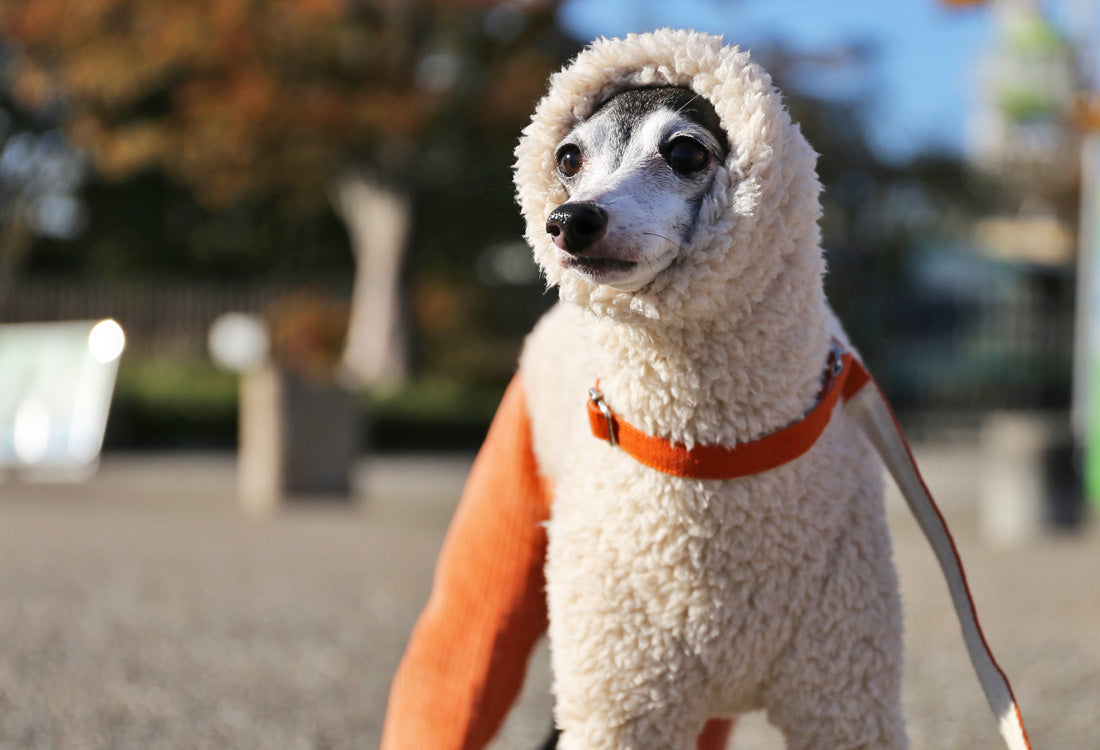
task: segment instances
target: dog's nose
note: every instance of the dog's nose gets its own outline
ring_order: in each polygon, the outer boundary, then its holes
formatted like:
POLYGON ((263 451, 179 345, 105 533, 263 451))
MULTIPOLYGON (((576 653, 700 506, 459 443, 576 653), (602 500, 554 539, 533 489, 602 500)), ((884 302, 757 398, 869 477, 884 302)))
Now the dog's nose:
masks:
POLYGON ((581 254, 603 237, 607 229, 608 213, 593 202, 576 202, 563 204, 550 213, 546 223, 546 230, 553 238, 554 244, 572 254, 581 254))

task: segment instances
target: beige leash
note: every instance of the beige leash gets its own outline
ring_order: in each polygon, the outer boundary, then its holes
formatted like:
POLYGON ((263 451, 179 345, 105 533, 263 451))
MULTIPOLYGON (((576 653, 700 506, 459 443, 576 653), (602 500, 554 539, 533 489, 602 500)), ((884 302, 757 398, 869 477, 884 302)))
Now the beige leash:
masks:
POLYGON ((894 413, 875 382, 868 377, 867 383, 846 400, 846 407, 877 451, 897 484, 935 553, 947 583, 970 658, 992 711, 998 722, 1000 732, 1009 750, 1030 750, 1030 744, 1020 711, 1007 677, 998 665, 983 634, 958 553, 945 521, 922 478, 911 451, 894 413))

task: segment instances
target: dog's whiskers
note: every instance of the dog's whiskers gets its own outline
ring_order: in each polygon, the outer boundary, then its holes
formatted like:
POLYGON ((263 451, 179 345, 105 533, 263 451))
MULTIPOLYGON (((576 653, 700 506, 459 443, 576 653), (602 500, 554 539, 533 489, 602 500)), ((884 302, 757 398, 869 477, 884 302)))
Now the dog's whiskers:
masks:
POLYGON ((683 250, 682 246, 674 240, 661 234, 653 232, 644 232, 642 236, 653 236, 664 240, 667 242, 679 251, 683 250))
POLYGON ((681 113, 701 96, 700 94, 696 93, 695 95, 686 101, 676 110, 676 115, 681 113))

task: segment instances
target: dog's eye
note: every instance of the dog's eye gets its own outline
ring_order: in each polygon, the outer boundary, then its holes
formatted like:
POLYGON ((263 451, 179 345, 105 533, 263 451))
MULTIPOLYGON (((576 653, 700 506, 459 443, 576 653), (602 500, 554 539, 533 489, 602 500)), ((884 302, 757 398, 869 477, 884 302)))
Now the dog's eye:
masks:
POLYGON ((691 173, 706 167, 709 162, 709 153, 698 141, 686 136, 681 136, 673 140, 666 148, 664 157, 672 169, 680 173, 691 173))
POLYGON ((583 161, 580 150, 576 145, 570 144, 566 144, 559 149, 556 155, 556 159, 559 172, 565 177, 571 177, 577 174, 581 168, 583 161))

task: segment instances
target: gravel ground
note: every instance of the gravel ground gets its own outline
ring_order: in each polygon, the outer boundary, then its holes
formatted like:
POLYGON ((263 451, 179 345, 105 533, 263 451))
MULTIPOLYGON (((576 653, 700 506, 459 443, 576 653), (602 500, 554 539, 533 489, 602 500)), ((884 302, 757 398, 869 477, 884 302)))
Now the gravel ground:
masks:
MULTIPOLYGON (((468 459, 388 458, 366 463, 359 477, 356 507, 302 502, 268 522, 247 521, 234 503, 233 464, 226 456, 108 456, 97 476, 84 485, 0 484, 0 748, 234 748, 377 748, 389 681, 429 584, 434 558, 468 464, 468 459)), ((989 640, 1014 683, 1036 749, 1089 750, 1100 746, 1095 716, 1100 696, 1100 533, 1094 526, 1073 535, 1045 536, 1009 550, 989 548, 977 535, 974 457, 965 450, 924 448, 918 454, 957 534, 989 640)), ((914 750, 997 748, 1000 743, 967 659, 938 569, 915 524, 893 499, 890 506, 907 615, 906 711, 914 750)), ((495 748, 534 748, 550 724, 545 650, 536 654, 525 693, 495 748)), ((784 743, 759 715, 745 718, 732 743, 734 750, 777 750, 784 743)))

